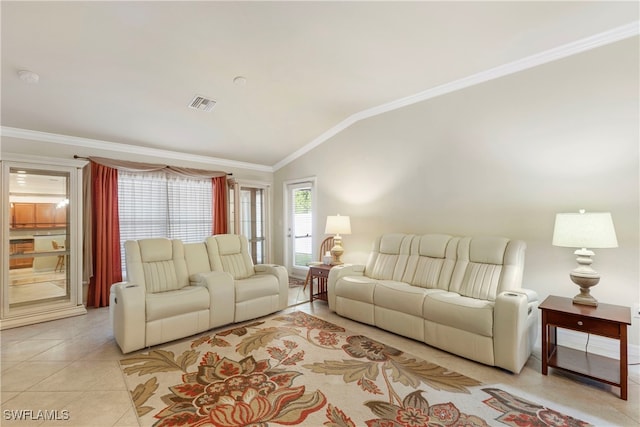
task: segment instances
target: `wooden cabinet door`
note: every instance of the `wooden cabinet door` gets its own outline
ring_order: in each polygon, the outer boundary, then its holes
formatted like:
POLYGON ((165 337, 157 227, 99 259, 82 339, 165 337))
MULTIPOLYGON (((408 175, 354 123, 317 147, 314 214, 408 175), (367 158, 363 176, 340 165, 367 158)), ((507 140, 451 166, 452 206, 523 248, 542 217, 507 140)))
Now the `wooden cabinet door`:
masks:
POLYGON ((30 228, 34 227, 36 221, 35 218, 35 203, 14 203, 15 228, 30 228))
POLYGON ((56 204, 54 203, 35 203, 35 217, 36 227, 41 228, 49 228, 54 226, 54 220, 56 204))
POLYGON ((41 228, 66 227, 67 217, 67 206, 57 208, 57 203, 12 203, 10 214, 10 226, 13 228, 41 228))
MULTIPOLYGON (((31 240, 31 242, 13 243, 10 244, 10 255, 19 254, 31 253, 34 249, 34 244, 31 240)), ((31 268, 33 265, 33 257, 27 258, 10 258, 9 269, 22 268, 31 268)))
POLYGON ((67 217, 67 206, 64 206, 59 208, 57 207, 55 208, 54 217, 54 226, 57 227, 66 227, 67 217))

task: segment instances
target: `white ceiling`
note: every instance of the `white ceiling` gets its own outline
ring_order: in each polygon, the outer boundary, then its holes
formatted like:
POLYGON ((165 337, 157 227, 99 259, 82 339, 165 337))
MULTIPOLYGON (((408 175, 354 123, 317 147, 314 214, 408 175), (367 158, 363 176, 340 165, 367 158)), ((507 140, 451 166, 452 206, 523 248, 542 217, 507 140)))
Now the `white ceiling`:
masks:
POLYGON ((359 113, 506 64, 637 21, 639 2, 236 2, 90 2, 1 2, 2 75, 1 126, 39 131, 273 166, 312 145, 359 113), (186 108, 195 94, 218 101, 210 114, 186 108), (40 75, 39 84, 29 84, 18 79, 18 70, 28 69, 40 75), (237 75, 248 80, 243 87, 232 82, 237 75))

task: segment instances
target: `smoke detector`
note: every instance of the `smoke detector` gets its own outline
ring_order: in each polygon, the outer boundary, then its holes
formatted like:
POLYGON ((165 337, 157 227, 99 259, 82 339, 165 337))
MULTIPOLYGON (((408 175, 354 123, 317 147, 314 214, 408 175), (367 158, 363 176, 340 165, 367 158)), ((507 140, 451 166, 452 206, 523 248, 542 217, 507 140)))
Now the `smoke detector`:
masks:
POLYGON ((39 80, 39 75, 31 71, 27 70, 19 70, 18 73, 19 78, 23 81, 30 84, 37 84, 39 80))
POLYGON ((196 95, 192 100, 188 106, 190 108, 206 112, 210 112, 216 104, 216 101, 207 98, 202 96, 196 95))

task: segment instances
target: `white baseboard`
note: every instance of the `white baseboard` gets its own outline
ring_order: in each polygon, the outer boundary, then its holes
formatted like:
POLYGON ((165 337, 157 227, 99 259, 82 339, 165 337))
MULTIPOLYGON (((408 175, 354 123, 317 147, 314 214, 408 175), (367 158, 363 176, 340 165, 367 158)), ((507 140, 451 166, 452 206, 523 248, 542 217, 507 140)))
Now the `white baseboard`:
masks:
MULTIPOLYGON (((619 341, 617 340, 595 335, 559 328, 557 331, 557 344, 579 350, 587 350, 588 352, 616 359, 619 359, 619 341)), ((633 364, 640 363, 640 345, 628 344, 627 355, 629 364, 633 364)), ((541 353, 541 335, 540 329, 536 346, 539 353, 541 353)))
POLYGON ((81 315, 85 315, 87 312, 84 305, 77 305, 79 306, 67 307, 51 311, 14 317, 0 320, 0 330, 8 329, 23 326, 69 317, 81 315))

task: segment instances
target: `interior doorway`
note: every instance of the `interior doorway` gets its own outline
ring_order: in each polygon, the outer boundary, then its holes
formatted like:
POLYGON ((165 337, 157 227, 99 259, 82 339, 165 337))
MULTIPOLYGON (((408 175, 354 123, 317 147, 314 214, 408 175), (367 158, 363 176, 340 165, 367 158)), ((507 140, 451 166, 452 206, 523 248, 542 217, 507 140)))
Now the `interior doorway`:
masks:
POLYGON ((2 206, 7 208, 2 213, 2 232, 3 240, 1 248, 2 278, 0 305, 0 329, 15 327, 47 320, 86 313, 82 300, 81 265, 78 260, 81 246, 81 168, 85 162, 74 161, 53 165, 46 163, 44 159, 24 157, 20 161, 2 160, 2 206))

